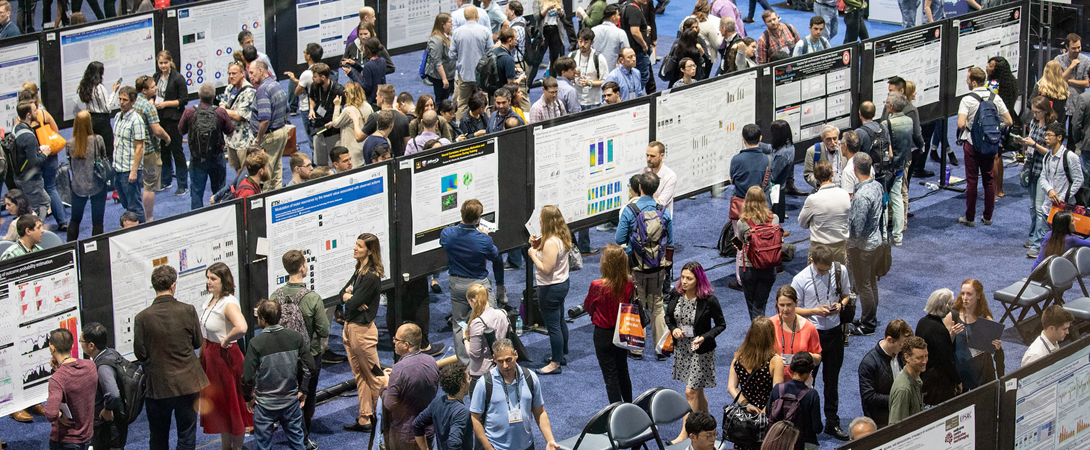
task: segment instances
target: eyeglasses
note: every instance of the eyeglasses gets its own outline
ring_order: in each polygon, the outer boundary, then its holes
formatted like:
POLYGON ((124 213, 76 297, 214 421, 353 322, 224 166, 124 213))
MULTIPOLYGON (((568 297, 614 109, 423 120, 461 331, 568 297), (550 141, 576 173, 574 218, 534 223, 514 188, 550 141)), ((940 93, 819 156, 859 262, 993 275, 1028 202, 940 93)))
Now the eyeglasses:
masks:
POLYGON ((1046 137, 1050 137, 1054 138, 1058 136, 1057 134, 1051 132, 1047 132, 1043 135, 1046 137))

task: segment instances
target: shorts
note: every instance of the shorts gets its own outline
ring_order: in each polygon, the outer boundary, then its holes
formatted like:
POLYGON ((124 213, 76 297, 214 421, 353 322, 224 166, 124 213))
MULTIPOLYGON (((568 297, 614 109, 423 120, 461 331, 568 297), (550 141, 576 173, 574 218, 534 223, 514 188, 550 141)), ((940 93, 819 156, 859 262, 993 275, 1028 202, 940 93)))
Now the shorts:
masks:
POLYGON ((245 168, 243 167, 247 154, 247 148, 245 147, 236 149, 228 146, 226 150, 229 166, 236 171, 245 168))
POLYGON ((145 191, 152 192, 158 191, 160 187, 162 164, 160 154, 157 152, 144 154, 142 161, 144 175, 143 186, 145 191))

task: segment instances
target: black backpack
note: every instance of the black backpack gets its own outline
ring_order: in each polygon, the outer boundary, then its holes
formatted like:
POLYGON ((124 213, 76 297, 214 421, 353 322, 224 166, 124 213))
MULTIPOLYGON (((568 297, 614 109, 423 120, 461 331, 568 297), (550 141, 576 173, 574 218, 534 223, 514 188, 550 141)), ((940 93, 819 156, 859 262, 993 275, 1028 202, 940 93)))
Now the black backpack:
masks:
MULTIPOLYGON (((866 132, 871 141, 871 147, 868 149, 860 149, 866 153, 872 158, 872 174, 875 180, 882 184, 885 192, 889 191, 895 181, 895 173, 892 160, 889 154, 890 144, 889 138, 879 122, 871 122, 876 124, 878 128, 877 132, 872 130, 864 124, 861 128, 866 132)), ((890 125, 888 120, 886 120, 886 130, 888 130, 890 125)))
POLYGON ((26 133, 34 133, 25 128, 21 129, 16 127, 13 131, 4 135, 0 142, 0 148, 2 148, 2 159, 4 159, 5 171, 14 176, 18 176, 27 165, 27 157, 18 150, 16 140, 19 135, 26 133))
MULTIPOLYGON (((485 382, 484 404, 482 412, 480 413, 482 425, 482 428, 485 424, 485 421, 490 404, 494 384, 492 380, 491 371, 485 373, 485 375, 481 377, 481 381, 485 382)), ((534 380, 529 369, 519 366, 524 379, 532 396, 533 394, 535 385, 534 380)))
POLYGON ((215 203, 219 203, 231 201, 238 197, 238 193, 242 190, 252 191, 254 195, 260 193, 251 186, 247 185, 243 186, 241 182, 247 178, 239 174, 233 183, 224 187, 213 195, 212 199, 215 203))
POLYGON ((475 71, 478 87, 490 96, 494 94, 496 90, 504 86, 507 81, 503 74, 499 73, 497 61, 497 57, 494 48, 487 51, 478 62, 475 71))
POLYGON ((207 160, 223 152, 223 135, 218 128, 218 118, 214 107, 208 107, 196 106, 188 136, 188 143, 191 155, 194 160, 207 160))
POLYGON ((116 380, 122 402, 121 409, 114 419, 130 425, 138 418, 142 410, 146 394, 146 376, 143 370, 139 365, 118 355, 105 359, 100 363, 95 364, 111 367, 115 372, 116 380))

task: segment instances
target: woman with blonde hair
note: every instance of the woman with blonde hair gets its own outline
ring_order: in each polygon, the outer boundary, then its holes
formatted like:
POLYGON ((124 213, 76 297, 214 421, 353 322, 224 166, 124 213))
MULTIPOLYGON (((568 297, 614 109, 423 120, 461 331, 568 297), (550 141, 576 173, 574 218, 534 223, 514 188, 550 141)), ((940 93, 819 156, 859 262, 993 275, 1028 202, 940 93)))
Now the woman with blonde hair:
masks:
POLYGON ((1063 70, 1057 61, 1053 60, 1045 64, 1042 77, 1038 81, 1035 87, 1036 94, 1047 98, 1050 102, 1052 109, 1058 116, 1063 117, 1066 115, 1066 104, 1069 94, 1069 87, 1067 82, 1063 75, 1063 70))
POLYGON ((373 111, 371 105, 367 103, 364 92, 358 83, 350 81, 344 85, 345 94, 343 101, 340 96, 334 97, 334 111, 330 126, 340 129, 340 136, 339 145, 347 148, 351 157, 353 167, 361 167, 365 165, 362 142, 367 136, 361 131, 366 121, 373 111))
POLYGON ((467 291, 466 295, 471 307, 471 312, 464 333, 469 360, 467 370, 473 382, 485 374, 495 365, 492 359, 491 346, 487 334, 492 332, 491 341, 505 338, 510 325, 507 315, 502 309, 493 308, 489 303, 488 289, 480 284, 473 284, 467 291))
POLYGON ((995 348, 994 352, 984 351, 969 347, 969 339, 976 330, 980 319, 994 320, 980 281, 975 279, 966 279, 961 286, 961 291, 944 321, 954 337, 955 358, 963 389, 968 391, 1005 375, 1005 359, 1001 340, 997 339, 990 342, 995 348))
POLYGON ((754 268, 752 262, 745 256, 745 246, 749 244, 750 230, 758 224, 778 224, 778 217, 773 214, 769 208, 765 193, 760 186, 752 186, 747 190, 742 210, 739 216, 735 231, 738 238, 742 245, 738 250, 737 264, 738 278, 740 280, 751 320, 764 315, 767 307, 767 301, 776 279, 776 267, 760 269, 754 268))
POLYGON ((372 233, 362 233, 358 237, 353 250, 353 257, 356 261, 355 269, 351 278, 341 291, 341 298, 345 308, 343 340, 347 356, 357 387, 359 402, 359 411, 357 419, 343 427, 345 431, 369 432, 373 431, 374 409, 383 381, 371 371, 380 365, 377 351, 378 329, 374 321, 378 313, 381 284, 384 272, 379 238, 372 233))
POLYGON ((432 30, 427 42, 427 60, 425 66, 425 75, 433 87, 435 101, 440 101, 450 97, 454 80, 456 61, 450 57, 450 38, 453 28, 453 22, 449 13, 444 12, 437 15, 434 21, 432 30))
POLYGON ((545 205, 541 210, 539 223, 542 236, 530 236, 529 243, 532 248, 527 254, 536 267, 535 276, 539 305, 549 336, 551 355, 546 366, 538 371, 544 375, 562 373, 561 367, 567 363, 569 329, 564 318, 564 301, 570 287, 568 256, 572 246, 571 234, 565 220, 558 207, 554 205, 545 205))
POLYGON ((611 404, 621 401, 632 402, 632 387, 627 358, 627 350, 614 345, 612 341, 618 318, 620 304, 630 302, 636 288, 628 269, 628 259, 623 248, 615 244, 608 244, 601 253, 600 272, 601 278, 593 280, 583 304, 585 311, 590 315, 593 326, 593 341, 595 352, 603 377, 608 399, 611 404))
MULTIPOLYGON (((744 340, 735 352, 728 381, 728 391, 732 397, 752 414, 764 413, 773 386, 783 382, 783 360, 776 352, 775 326, 769 318, 760 316, 753 320, 744 340)), ((736 449, 748 450, 746 446, 736 445, 736 449)))
POLYGON ((104 231, 104 214, 107 191, 105 184, 94 176, 94 167, 96 156, 106 157, 108 152, 103 138, 93 132, 93 122, 91 113, 85 110, 77 113, 73 126, 73 139, 67 143, 68 156, 71 172, 72 208, 70 223, 67 233, 67 241, 72 242, 78 239, 82 217, 89 198, 91 202, 92 218, 92 236, 100 234, 104 231))
MULTIPOLYGON (((707 43, 705 54, 710 57, 712 63, 716 62, 720 56, 717 50, 722 44, 723 38, 719 31, 720 18, 711 14, 711 7, 708 0, 697 0, 690 16, 685 18, 695 18, 698 22, 699 34, 703 41, 707 43)), ((685 19, 682 20, 682 26, 683 28, 685 19)), ((680 27, 678 32, 682 31, 680 27)))

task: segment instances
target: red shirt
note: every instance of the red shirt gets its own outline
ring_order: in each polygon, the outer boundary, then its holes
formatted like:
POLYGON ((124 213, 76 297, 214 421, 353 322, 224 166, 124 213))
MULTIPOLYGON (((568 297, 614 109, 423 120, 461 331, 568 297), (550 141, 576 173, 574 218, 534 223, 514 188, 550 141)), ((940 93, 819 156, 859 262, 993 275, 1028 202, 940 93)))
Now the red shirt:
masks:
POLYGON ((236 198, 244 198, 261 193, 261 186, 256 184, 251 177, 247 177, 241 182, 240 182, 235 195, 236 198))
MULTIPOLYGON (((803 325, 799 331, 792 333, 785 327, 781 327, 781 316, 778 313, 770 318, 774 325, 775 341, 775 349, 778 354, 792 354, 802 351, 818 354, 822 352, 818 331, 812 322, 800 316, 796 315, 796 320, 803 325)), ((785 358, 784 373, 784 380, 790 380, 792 377, 790 369, 785 358)))
POLYGON ((611 329, 616 327, 617 317, 620 303, 629 303, 634 289, 634 284, 631 280, 626 285, 622 298, 614 298, 611 294, 611 289, 604 284, 603 280, 599 279, 592 282, 587 295, 584 301, 584 308, 591 316, 592 323, 599 328, 611 329))
POLYGON ((53 374, 48 383, 48 397, 45 407, 45 415, 52 425, 50 436, 51 441, 61 443, 82 443, 89 442, 93 435, 93 424, 95 416, 95 398, 98 387, 98 375, 96 366, 92 360, 78 359, 61 365, 53 374), (69 427, 61 424, 57 417, 62 403, 67 404, 72 414, 73 425, 69 427))

